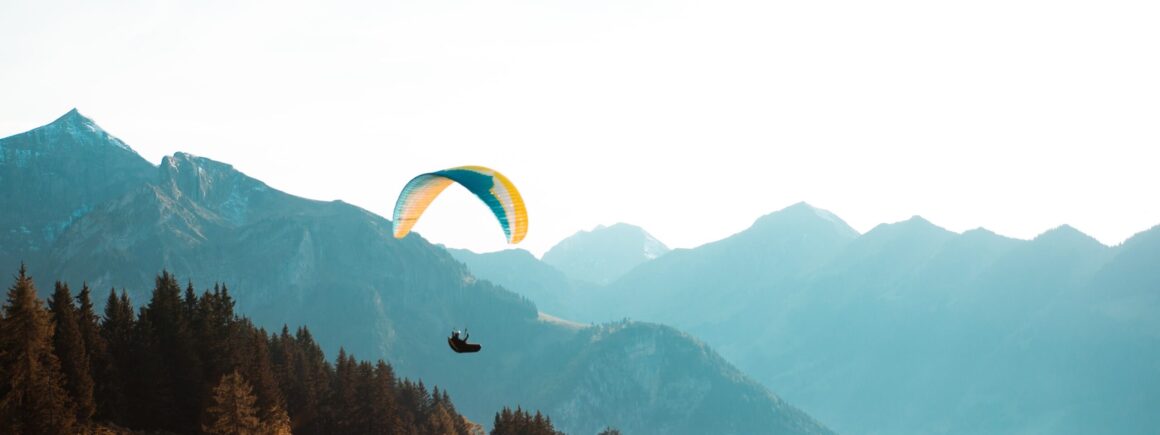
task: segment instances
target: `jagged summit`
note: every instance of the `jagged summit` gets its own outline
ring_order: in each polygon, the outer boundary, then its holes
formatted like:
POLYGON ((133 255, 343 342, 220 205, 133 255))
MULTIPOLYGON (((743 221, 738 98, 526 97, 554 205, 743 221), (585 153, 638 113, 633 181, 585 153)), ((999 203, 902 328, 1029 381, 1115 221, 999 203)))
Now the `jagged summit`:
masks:
MULTIPOLYGON (((253 178, 235 169, 232 165, 187 153, 179 152, 164 158, 158 168, 158 184, 175 198, 187 198, 202 206, 214 211, 235 224, 245 223, 255 208, 251 206, 256 202, 264 202, 279 199, 288 199, 289 195, 271 188, 263 182, 253 178)), ((261 210, 272 205, 267 202, 264 207, 259 207, 255 210, 261 210)))
POLYGON ((73 120, 78 119, 82 120, 91 121, 79 113, 78 109, 74 107, 67 112, 52 123, 66 122, 69 120, 73 120))
POLYGON ((222 173, 236 172, 233 166, 226 163, 184 152, 177 152, 172 155, 163 157, 160 167, 164 170, 173 171, 188 171, 222 173))
MULTIPOLYGON (((0 192, 8 205, 0 207, 0 225, 14 225, 38 236, 34 238, 22 238, 15 234, 0 235, 0 261, 20 249, 33 251, 47 248, 73 223, 102 203, 134 191, 153 178, 155 169, 151 164, 118 139, 112 136, 74 109, 50 123, 37 128, 0 139, 0 192), (13 205, 35 203, 35 207, 13 205)), ((29 263, 37 265, 34 257, 29 263)))
POLYGON ((109 145, 136 154, 132 148, 122 141, 104 130, 91 119, 81 114, 78 109, 74 108, 52 122, 43 126, 25 133, 37 137, 37 142, 48 144, 69 143, 85 146, 92 146, 109 145))

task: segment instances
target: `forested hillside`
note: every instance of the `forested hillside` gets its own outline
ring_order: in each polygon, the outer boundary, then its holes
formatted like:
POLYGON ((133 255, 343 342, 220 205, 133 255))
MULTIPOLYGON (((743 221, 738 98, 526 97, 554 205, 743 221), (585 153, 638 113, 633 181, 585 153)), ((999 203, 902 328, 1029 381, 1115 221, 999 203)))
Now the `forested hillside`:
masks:
POLYGON ((68 284, 57 282, 46 308, 36 296, 36 284, 23 268, 8 293, 0 323, 0 433, 82 433, 99 429, 107 431, 157 431, 187 434, 412 434, 417 433, 472 434, 483 430, 457 412, 447 391, 397 376, 388 363, 361 361, 341 350, 333 363, 329 363, 305 326, 270 334, 234 312, 234 301, 227 287, 220 286, 198 293, 190 282, 183 291, 175 276, 165 272, 158 276, 150 299, 136 311, 126 293, 110 291, 103 316, 94 312, 92 290, 84 285, 74 298, 68 284))

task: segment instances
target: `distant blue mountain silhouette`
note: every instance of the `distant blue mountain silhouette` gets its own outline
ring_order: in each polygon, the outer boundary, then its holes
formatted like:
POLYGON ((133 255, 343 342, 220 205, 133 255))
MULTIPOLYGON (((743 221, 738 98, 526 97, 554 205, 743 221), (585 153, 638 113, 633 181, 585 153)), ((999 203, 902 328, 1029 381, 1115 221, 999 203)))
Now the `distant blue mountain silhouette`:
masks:
MULTIPOLYGON (((1160 370, 1160 265, 1160 226, 1138 234, 1119 246, 1108 247, 1067 225, 1052 229, 1029 241, 1007 238, 981 228, 956 234, 917 216, 902 222, 879 225, 861 236, 830 212, 800 203, 758 219, 747 231, 694 249, 679 249, 641 264, 610 284, 580 291, 566 283, 571 318, 590 322, 628 317, 674 325, 699 336, 748 373, 844 433, 1051 433, 1055 434, 1152 433, 1160 424, 1160 370)), ((477 276, 506 283, 487 268, 467 262, 477 276)))
POLYGON ((561 241, 543 255, 543 262, 556 268, 573 280, 589 282, 602 285, 609 283, 640 264, 663 255, 669 251, 668 247, 641 228, 630 224, 619 223, 609 226, 600 226, 590 231, 581 231, 561 241))

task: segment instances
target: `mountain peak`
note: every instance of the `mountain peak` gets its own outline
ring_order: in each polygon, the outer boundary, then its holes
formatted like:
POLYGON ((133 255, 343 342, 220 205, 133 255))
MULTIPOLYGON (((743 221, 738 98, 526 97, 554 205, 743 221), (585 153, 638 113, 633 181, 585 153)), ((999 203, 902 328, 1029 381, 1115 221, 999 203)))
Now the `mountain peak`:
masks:
POLYGON ((1052 228, 1035 237, 1035 239, 1052 238, 1061 238, 1068 237, 1066 238, 1086 237, 1086 235, 1077 229, 1068 224, 1062 224, 1062 225, 1052 228))
POLYGON ((913 216, 904 221, 895 224, 901 227, 914 228, 935 229, 943 231, 948 231, 943 228, 935 224, 919 215, 913 215, 913 216))
POLYGON ((610 282, 643 262, 656 258, 668 252, 669 248, 642 228, 634 225, 623 223, 618 223, 608 226, 600 225, 590 231, 580 231, 560 242, 543 255, 543 261, 557 268, 573 279, 602 284, 610 282))
POLYGON ((983 227, 978 227, 963 232, 961 235, 965 238, 992 239, 999 239, 1016 240, 1005 236, 1001 235, 983 227))
POLYGON ((930 224, 932 223, 928 220, 919 215, 913 215, 913 216, 906 221, 907 222, 923 224, 921 223, 930 224))
POLYGON ((62 121, 63 120, 78 119, 89 120, 79 113, 78 109, 74 107, 60 117, 53 123, 62 121))
POLYGON ((227 163, 220 162, 209 158, 199 156, 185 152, 179 151, 170 156, 163 157, 162 166, 176 167, 186 165, 193 165, 194 168, 198 168, 202 170, 229 171, 234 171, 233 166, 227 163))
POLYGON ((599 225, 592 231, 615 231, 619 232, 648 233, 641 227, 623 222, 619 222, 611 225, 599 225))
POLYGON ((933 223, 918 215, 915 215, 910 218, 901 222, 879 224, 865 234, 864 237, 869 239, 886 238, 893 238, 902 236, 915 237, 946 237, 954 235, 954 233, 933 223))
POLYGON ((1102 243, 1090 236, 1067 224, 1064 224, 1051 229, 1035 237, 1032 242, 1043 243, 1051 243, 1058 244, 1062 243, 1072 245, 1084 245, 1094 247, 1107 248, 1102 243))
POLYGON ((81 114, 76 108, 73 108, 52 122, 27 133, 40 137, 43 142, 58 144, 67 142, 77 144, 81 146, 98 146, 107 145, 136 154, 127 144, 107 132, 99 126, 91 119, 81 114))
POLYGON ((777 211, 759 217, 750 228, 754 229, 760 227, 789 225, 794 226, 800 226, 808 222, 824 222, 851 237, 855 237, 859 234, 843 220, 833 213, 827 210, 815 207, 804 201, 801 201, 777 211))
POLYGON ((72 108, 67 112, 51 122, 48 126, 56 126, 60 127, 67 126, 80 126, 92 130, 100 130, 100 129, 93 120, 81 114, 76 108, 72 108))
POLYGON ((762 218, 778 215, 816 216, 829 220, 836 220, 840 221, 841 219, 831 212, 814 206, 804 201, 801 201, 769 214, 762 218))
POLYGON ((774 213, 810 213, 831 214, 830 212, 816 207, 805 201, 799 201, 774 213))
POLYGON ((162 184, 170 184, 186 194, 208 195, 209 191, 223 187, 223 182, 229 182, 230 187, 235 187, 239 184, 266 187, 265 184, 242 173, 229 164, 184 152, 177 152, 172 155, 163 157, 159 167, 162 184))
POLYGON ((231 165, 184 152, 178 152, 172 155, 164 157, 158 169, 160 185, 176 197, 185 197, 218 213, 223 217, 234 223, 242 223, 246 221, 251 209, 250 203, 262 197, 267 197, 266 193, 273 191, 264 183, 237 170, 231 165))

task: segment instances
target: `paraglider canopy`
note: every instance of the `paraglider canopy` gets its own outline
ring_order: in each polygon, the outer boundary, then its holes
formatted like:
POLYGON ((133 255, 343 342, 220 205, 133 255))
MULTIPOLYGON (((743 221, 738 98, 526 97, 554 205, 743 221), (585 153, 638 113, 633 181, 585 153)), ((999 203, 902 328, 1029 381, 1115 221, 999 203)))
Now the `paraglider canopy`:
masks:
POLYGON ((405 237, 431 202, 451 183, 457 183, 465 187, 489 207, 499 222, 510 244, 517 244, 526 236, 528 221, 524 201, 516 188, 507 177, 492 169, 480 166, 463 166, 419 175, 412 179, 403 189, 397 201, 393 217, 394 237, 399 238, 405 237))

